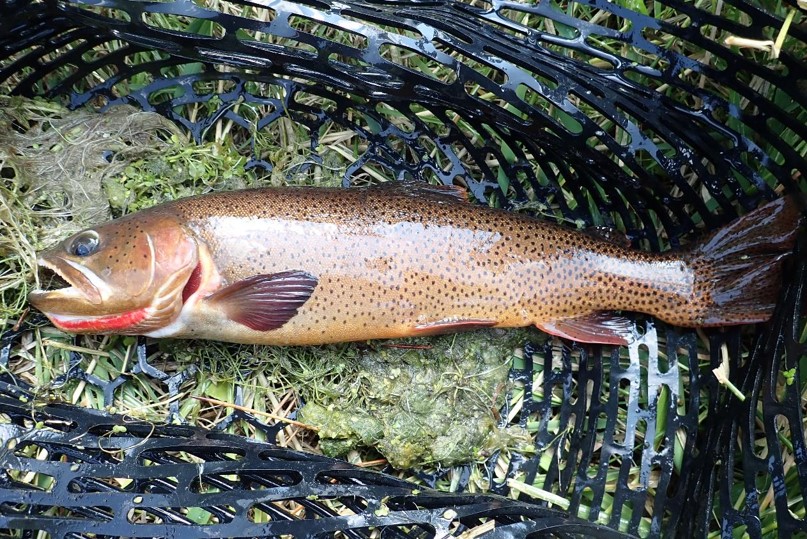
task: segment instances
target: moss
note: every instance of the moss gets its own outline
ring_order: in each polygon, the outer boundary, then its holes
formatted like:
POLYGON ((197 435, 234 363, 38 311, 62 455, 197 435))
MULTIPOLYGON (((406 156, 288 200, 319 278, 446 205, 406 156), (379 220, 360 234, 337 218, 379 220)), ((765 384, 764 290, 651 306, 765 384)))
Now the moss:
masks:
MULTIPOLYGON (((356 449, 363 454, 379 453, 396 468, 447 466, 486 458, 496 449, 519 447, 530 449, 529 435, 517 427, 499 428, 497 414, 508 391, 508 374, 514 350, 536 334, 528 330, 488 330, 439 337, 301 348, 239 345, 206 341, 160 341, 160 354, 151 361, 164 369, 163 361, 177 362, 178 369, 190 364, 200 366, 195 385, 189 389, 192 394, 227 401, 233 401, 236 387, 241 387, 245 405, 259 412, 271 411, 270 396, 292 391, 302 402, 296 419, 317 430, 319 451, 331 456, 343 456, 356 449)), ((191 420, 201 412, 197 401, 189 400, 196 405, 183 414, 191 420)))
POLYGON ((114 216, 135 212, 160 203, 215 190, 232 190, 258 186, 258 181, 254 174, 246 170, 247 158, 237 152, 233 146, 214 143, 190 145, 181 137, 173 135, 170 140, 170 144, 160 156, 136 160, 127 165, 120 174, 106 178, 103 184, 106 198, 114 216))
POLYGON ((102 191, 102 185, 108 178, 116 176, 131 162, 158 155, 173 144, 187 146, 187 140, 173 123, 158 114, 143 112, 129 106, 117 107, 102 115, 90 110, 70 111, 58 104, 38 99, 0 97, 0 157, 4 166, 13 169, 15 182, 25 187, 25 199, 42 207, 68 211, 75 228, 103 221, 110 217, 109 205, 102 191))
POLYGON ((350 375, 331 380, 319 380, 319 401, 305 403, 298 419, 319 429, 320 445, 326 454, 337 456, 356 448, 373 447, 396 468, 406 468, 426 464, 453 465, 483 458, 511 441, 511 435, 497 428, 497 411, 502 405, 507 389, 507 376, 514 350, 528 338, 527 330, 490 330, 424 339, 417 339, 376 344, 360 353, 350 375))

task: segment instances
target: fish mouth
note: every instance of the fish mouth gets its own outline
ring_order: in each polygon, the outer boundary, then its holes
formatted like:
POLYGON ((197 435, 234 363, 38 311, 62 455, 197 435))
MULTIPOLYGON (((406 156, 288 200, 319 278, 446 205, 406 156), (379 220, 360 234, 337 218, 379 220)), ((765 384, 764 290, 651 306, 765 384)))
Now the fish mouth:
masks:
POLYGON ((99 281, 97 276, 89 270, 73 262, 57 258, 55 262, 42 258, 37 261, 39 268, 39 275, 42 288, 30 292, 28 298, 30 303, 45 314, 58 329, 75 333, 125 332, 145 320, 149 314, 149 308, 141 308, 119 313, 98 314, 98 305, 102 303, 102 297, 99 291, 99 285, 92 281, 99 281))
POLYGON ((30 303, 45 314, 58 329, 73 333, 137 333, 137 328, 152 315, 151 307, 142 307, 120 312, 99 314, 99 305, 103 303, 99 289, 104 285, 94 273, 74 262, 56 257, 55 262, 42 258, 38 260, 41 288, 30 292, 28 298, 30 303))
POLYGON ((45 292, 50 291, 62 290, 73 286, 66 279, 55 270, 49 267, 44 266, 42 262, 38 262, 39 266, 38 271, 39 282, 41 283, 40 290, 45 292))
POLYGON ((46 314, 53 313, 73 315, 79 315, 84 314, 88 303, 95 307, 102 303, 102 298, 98 285, 93 282, 99 279, 89 270, 75 263, 61 259, 52 262, 45 258, 40 258, 37 262, 39 269, 41 288, 31 291, 28 297, 30 303, 46 314))

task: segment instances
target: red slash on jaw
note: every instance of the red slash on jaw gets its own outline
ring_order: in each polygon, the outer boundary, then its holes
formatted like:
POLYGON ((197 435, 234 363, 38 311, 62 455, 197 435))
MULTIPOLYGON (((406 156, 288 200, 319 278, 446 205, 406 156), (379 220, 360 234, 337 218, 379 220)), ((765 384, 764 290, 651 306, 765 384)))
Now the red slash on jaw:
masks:
POLYGON ((57 315, 52 315, 53 322, 61 329, 69 331, 96 331, 101 332, 125 329, 139 323, 145 319, 147 315, 147 309, 143 308, 116 315, 112 315, 88 318, 89 319, 68 319, 62 318, 57 315))

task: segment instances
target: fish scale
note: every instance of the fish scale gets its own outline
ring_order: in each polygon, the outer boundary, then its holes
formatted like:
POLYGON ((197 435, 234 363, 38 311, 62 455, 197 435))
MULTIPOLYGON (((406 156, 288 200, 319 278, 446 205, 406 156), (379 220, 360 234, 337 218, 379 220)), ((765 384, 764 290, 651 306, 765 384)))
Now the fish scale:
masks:
MULTIPOLYGON (((114 244, 124 238, 142 247, 144 233, 157 248, 158 272, 171 273, 171 260, 161 260, 172 247, 162 236, 184 236, 183 244, 196 245, 196 260, 180 263, 182 272, 194 271, 170 321, 116 331, 163 337, 209 338, 235 342, 298 345, 423 335, 485 327, 515 327, 535 325, 551 333, 584 342, 625 343, 631 339, 632 325, 613 311, 640 311, 679 326, 728 325, 763 321, 771 315, 783 257, 792 247, 800 215, 793 199, 780 199, 757 210, 688 250, 660 254, 646 253, 525 215, 475 205, 463 200, 458 189, 405 182, 369 188, 270 188, 208 194, 171 202, 93 229, 101 238, 99 252, 87 257, 72 257, 92 271, 92 258, 104 259, 107 271, 115 271, 104 251, 124 256, 114 244)), ((69 239, 41 258, 55 271, 74 240, 69 239)), ((59 326, 59 313, 50 313, 39 292, 30 298, 38 306, 59 326)), ((122 312, 111 300, 93 315, 108 315, 122 312)), ((136 271, 128 270, 132 288, 137 286, 136 271)), ((121 267, 137 258, 135 247, 121 267)))

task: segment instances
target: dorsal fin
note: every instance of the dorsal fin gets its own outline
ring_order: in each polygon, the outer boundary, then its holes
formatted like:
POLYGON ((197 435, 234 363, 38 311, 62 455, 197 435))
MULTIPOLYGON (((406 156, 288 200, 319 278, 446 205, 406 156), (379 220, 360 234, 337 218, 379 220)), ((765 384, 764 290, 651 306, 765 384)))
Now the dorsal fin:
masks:
POLYGON ((434 185, 421 181, 408 179, 397 181, 391 181, 372 186, 371 189, 375 189, 390 195, 405 196, 420 198, 428 197, 434 199, 443 200, 447 202, 469 202, 467 189, 463 187, 455 185, 434 185))
POLYGON ((594 226, 584 230, 585 233, 595 238, 609 242, 623 248, 631 248, 631 240, 626 234, 614 228, 606 226, 594 226))

